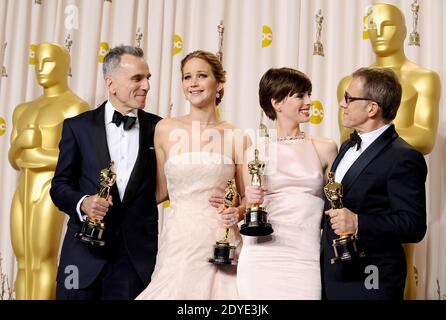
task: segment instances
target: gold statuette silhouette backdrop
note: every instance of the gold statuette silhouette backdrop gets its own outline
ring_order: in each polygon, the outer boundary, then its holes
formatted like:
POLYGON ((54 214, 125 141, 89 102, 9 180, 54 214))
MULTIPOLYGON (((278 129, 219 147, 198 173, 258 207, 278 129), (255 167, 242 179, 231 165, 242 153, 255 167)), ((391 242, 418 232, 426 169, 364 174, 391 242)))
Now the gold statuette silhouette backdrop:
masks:
POLYGON ((11 236, 13 249, 18 262, 18 271, 15 283, 16 299, 55 299, 57 259, 64 215, 56 209, 49 195, 51 180, 53 176, 58 157, 58 145, 60 140, 63 120, 88 110, 88 104, 72 92, 67 86, 67 77, 70 64, 70 57, 68 52, 63 46, 53 43, 43 43, 37 46, 35 70, 37 81, 44 90, 43 95, 32 101, 21 104, 16 107, 13 114, 13 128, 11 136, 11 145, 8 155, 9 161, 13 168, 20 172, 17 190, 14 195, 11 207, 11 236))
MULTIPOLYGON (((380 3, 372 6, 369 18, 373 20, 368 22, 369 26, 368 33, 372 48, 376 55, 376 61, 371 65, 391 68, 398 76, 402 86, 402 100, 396 117, 393 122, 399 135, 406 141, 425 155, 431 152, 435 142, 439 118, 439 103, 441 91, 440 80, 438 74, 422 67, 408 60, 404 52, 404 42, 407 32, 404 15, 395 5, 380 3)), ((406 286, 405 299, 415 299, 416 295, 415 276, 413 261, 413 255, 414 245, 406 243, 405 248, 408 272, 406 286)), ((337 91, 338 102, 344 99, 344 93, 352 77, 348 76, 340 81, 337 91)), ((339 108, 339 124, 341 135, 341 141, 346 140, 351 131, 342 127, 342 116, 343 108, 339 108)))

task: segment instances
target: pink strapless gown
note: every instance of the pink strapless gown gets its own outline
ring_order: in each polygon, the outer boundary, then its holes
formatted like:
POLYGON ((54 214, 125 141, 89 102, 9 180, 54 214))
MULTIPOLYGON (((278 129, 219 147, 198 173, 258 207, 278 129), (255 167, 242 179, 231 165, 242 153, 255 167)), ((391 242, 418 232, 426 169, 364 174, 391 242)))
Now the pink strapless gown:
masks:
MULTIPOLYGON (((319 258, 320 254, 320 225, 323 212, 324 201, 322 197, 323 179, 323 172, 321 163, 310 138, 305 139, 278 143, 270 142, 267 155, 260 153, 260 159, 266 162, 264 181, 269 193, 265 198, 263 206, 267 209, 269 221, 275 231, 269 236, 257 237, 243 236, 243 245, 239 261, 237 273, 237 282, 240 299, 321 299, 321 282, 319 258)), ((252 148, 247 154, 253 157, 254 152, 252 148)))

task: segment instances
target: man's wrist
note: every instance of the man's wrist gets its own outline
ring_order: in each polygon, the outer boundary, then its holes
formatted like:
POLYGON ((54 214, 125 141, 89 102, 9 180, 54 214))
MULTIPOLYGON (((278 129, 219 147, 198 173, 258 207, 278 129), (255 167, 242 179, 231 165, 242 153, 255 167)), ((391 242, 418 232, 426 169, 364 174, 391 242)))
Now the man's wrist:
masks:
POLYGON ((84 195, 78 202, 76 206, 76 211, 80 220, 81 221, 85 221, 86 214, 85 213, 82 209, 81 207, 82 207, 84 199, 90 196, 91 195, 84 195))
POLYGON ((81 202, 80 209, 81 213, 86 214, 86 209, 84 203, 85 199, 91 196, 87 195, 81 200, 81 202))

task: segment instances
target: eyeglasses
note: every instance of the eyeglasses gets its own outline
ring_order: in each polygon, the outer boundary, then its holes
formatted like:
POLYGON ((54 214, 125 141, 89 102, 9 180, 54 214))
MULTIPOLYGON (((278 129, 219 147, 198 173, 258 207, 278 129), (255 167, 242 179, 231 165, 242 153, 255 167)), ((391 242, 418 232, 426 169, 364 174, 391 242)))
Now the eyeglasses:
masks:
POLYGON ((344 98, 347 105, 354 101, 361 100, 370 101, 374 101, 375 103, 375 101, 369 98, 358 97, 354 97, 350 96, 347 92, 344 92, 344 98))

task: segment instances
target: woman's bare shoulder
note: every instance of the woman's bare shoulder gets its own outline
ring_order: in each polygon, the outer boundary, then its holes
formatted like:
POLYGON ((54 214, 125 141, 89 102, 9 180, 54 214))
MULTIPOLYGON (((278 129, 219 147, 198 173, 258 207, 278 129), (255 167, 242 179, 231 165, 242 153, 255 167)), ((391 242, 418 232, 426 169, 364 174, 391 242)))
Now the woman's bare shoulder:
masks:
POLYGON ((184 126, 185 124, 185 120, 180 117, 177 117, 173 118, 165 118, 159 121, 157 124, 156 128, 159 130, 165 131, 166 130, 170 130, 176 128, 178 128, 178 126, 184 126))
POLYGON ((326 137, 316 136, 310 136, 309 139, 311 139, 313 142, 318 152, 321 156, 326 155, 330 158, 331 158, 336 155, 338 151, 338 147, 335 141, 332 139, 326 137))
POLYGON ((319 136, 310 136, 308 137, 316 143, 321 144, 327 146, 337 146, 336 142, 332 139, 327 137, 319 136))

